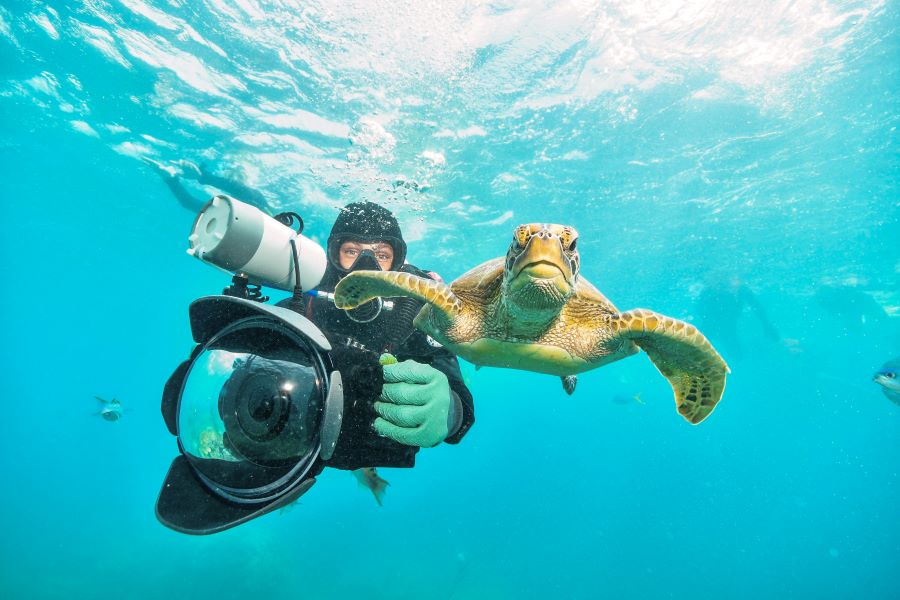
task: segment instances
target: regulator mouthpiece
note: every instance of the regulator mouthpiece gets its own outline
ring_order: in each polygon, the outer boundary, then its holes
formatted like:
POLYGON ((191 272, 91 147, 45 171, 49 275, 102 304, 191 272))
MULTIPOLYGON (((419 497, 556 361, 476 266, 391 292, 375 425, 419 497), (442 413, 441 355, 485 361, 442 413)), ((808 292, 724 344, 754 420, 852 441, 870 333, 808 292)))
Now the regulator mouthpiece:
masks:
POLYGON ((290 291, 294 289, 296 282, 291 241, 295 241, 299 258, 300 287, 306 292, 318 285, 324 274, 327 262, 325 252, 321 246, 255 207, 225 195, 216 195, 198 213, 190 236, 188 254, 232 274, 243 273, 250 283, 290 291))

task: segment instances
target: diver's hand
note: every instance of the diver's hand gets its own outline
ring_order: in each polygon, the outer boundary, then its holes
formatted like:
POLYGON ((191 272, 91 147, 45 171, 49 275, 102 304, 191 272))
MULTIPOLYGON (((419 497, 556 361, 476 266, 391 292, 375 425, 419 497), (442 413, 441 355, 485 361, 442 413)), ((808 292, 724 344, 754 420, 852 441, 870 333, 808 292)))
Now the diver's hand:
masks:
POLYGON ((388 364, 383 367, 384 384, 380 399, 374 406, 380 417, 376 418, 373 425, 376 432, 409 446, 432 447, 442 442, 448 435, 448 417, 452 402, 452 395, 446 375, 429 365, 408 360, 400 363, 388 364))
POLYGON ((199 180, 203 174, 200 168, 194 163, 186 159, 182 159, 175 162, 175 163, 181 170, 181 176, 187 179, 195 180, 199 180))
POLYGON ((165 165, 161 162, 146 156, 140 156, 141 160, 148 165, 161 177, 165 180, 178 178, 179 173, 175 167, 165 165))

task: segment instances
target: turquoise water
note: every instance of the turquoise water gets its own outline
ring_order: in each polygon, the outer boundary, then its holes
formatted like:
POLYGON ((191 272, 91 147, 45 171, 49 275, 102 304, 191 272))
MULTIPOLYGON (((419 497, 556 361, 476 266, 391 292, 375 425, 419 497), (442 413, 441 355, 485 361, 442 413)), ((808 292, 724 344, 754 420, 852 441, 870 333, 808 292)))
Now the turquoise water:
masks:
MULTIPOLYGON (((0 8, 0 82, 3 316, 4 480, 0 519, 0 585, 6 598, 260 597, 265 598, 900 598, 900 407, 889 402, 870 378, 882 363, 900 355, 900 216, 897 130, 900 58, 898 5, 884 2, 610 2, 379 2, 332 3, 96 0, 77 3, 10 2, 0 8), (162 384, 191 348, 186 306, 194 297, 220 292, 228 277, 184 254, 194 214, 180 205, 142 156, 169 166, 184 158, 259 190, 272 209, 302 212, 310 235, 323 241, 340 206, 358 199, 373 199, 397 211, 409 243, 409 261, 452 279, 478 263, 504 253, 514 225, 538 220, 571 224, 579 230, 583 274, 621 309, 644 307, 694 322, 721 351, 733 370, 723 401, 706 422, 692 427, 675 412, 670 388, 643 354, 584 375, 570 398, 555 377, 463 365, 476 401, 477 423, 460 445, 421 451, 414 470, 381 469, 390 483, 383 508, 346 472, 328 471, 298 505, 221 534, 200 539, 174 533, 157 523, 152 507, 176 448, 158 412, 162 384), (94 395, 118 398, 128 410, 116 424, 97 418, 94 395), (729 281, 736 277, 755 300, 739 315, 727 307, 729 281)), ((215 190, 193 186, 201 200, 215 190)))

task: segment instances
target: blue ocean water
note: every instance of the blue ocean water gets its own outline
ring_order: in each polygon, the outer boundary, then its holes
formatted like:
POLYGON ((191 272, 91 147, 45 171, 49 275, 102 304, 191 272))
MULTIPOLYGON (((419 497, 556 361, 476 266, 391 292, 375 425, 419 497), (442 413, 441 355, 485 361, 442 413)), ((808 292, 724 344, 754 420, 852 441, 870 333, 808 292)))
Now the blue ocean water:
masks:
MULTIPOLYGON (((0 180, 4 422, 0 584, 4 598, 260 597, 265 598, 900 598, 900 408, 885 398, 871 376, 884 361, 900 356, 900 158, 897 130, 900 58, 898 4, 881 1, 690 2, 300 2, 249 0, 88 0, 70 3, 12 2, 0 6, 0 180), (322 242, 340 206, 359 199, 377 200, 399 215, 413 263, 452 279, 480 262, 504 254, 514 225, 535 221, 566 223, 579 229, 583 274, 621 309, 645 307, 695 323, 720 350, 733 369, 721 405, 702 425, 690 426, 674 410, 671 389, 643 354, 583 375, 570 398, 555 377, 462 365, 476 402, 477 422, 461 444, 420 451, 415 469, 381 469, 390 483, 383 508, 346 472, 328 471, 297 505, 212 537, 188 537, 159 525, 152 509, 176 445, 159 416, 161 386, 192 347, 186 308, 195 297, 219 292, 229 278, 185 254, 194 213, 179 203, 144 158, 175 170, 183 159, 257 190, 272 209, 301 212, 309 235, 322 242), (116 424, 97 418, 94 396, 117 397, 128 410, 116 424)), ((216 190, 187 181, 188 190, 201 202, 216 190)))

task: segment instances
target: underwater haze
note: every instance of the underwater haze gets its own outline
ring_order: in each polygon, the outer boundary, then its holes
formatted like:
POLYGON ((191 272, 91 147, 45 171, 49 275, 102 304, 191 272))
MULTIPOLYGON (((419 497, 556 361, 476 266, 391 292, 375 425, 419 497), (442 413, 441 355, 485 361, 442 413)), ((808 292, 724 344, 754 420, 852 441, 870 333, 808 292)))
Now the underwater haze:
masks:
POLYGON ((91 0, 63 2, 13 0, 0 6, 0 157, 3 405, 0 593, 6 598, 120 598, 615 599, 900 598, 900 411, 871 378, 882 364, 900 356, 900 4, 883 0, 446 1, 91 0), (220 534, 198 538, 173 532, 156 521, 154 503, 177 446, 159 414, 163 383, 192 348, 187 308, 194 298, 222 292, 230 277, 184 253, 198 205, 174 197, 165 177, 179 176, 199 204, 217 191, 187 178, 183 160, 242 183, 272 212, 296 211, 306 220, 306 234, 322 244, 341 205, 374 200, 396 212, 409 245, 409 261, 451 280, 483 261, 505 254, 515 225, 537 221, 571 225, 579 230, 582 274, 622 310, 643 307, 689 321, 703 331, 733 369, 723 399, 709 419, 692 426, 676 412, 670 387, 643 353, 580 376, 577 392, 568 397, 557 377, 463 364, 478 419, 461 444, 421 450, 414 469, 378 469, 390 485, 381 508, 348 472, 328 470, 298 503, 220 534), (99 417, 96 396, 121 401, 124 413, 115 423, 99 417))

